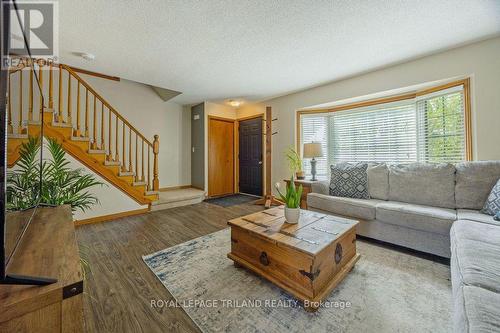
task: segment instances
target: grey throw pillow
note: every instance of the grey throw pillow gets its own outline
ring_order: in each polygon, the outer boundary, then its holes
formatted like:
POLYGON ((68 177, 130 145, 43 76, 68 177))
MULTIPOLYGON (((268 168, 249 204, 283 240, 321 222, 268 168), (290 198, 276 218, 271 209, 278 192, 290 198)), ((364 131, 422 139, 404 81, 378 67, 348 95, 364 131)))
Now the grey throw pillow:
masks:
POLYGON ((368 163, 346 163, 338 163, 331 166, 331 174, 330 189, 329 193, 333 196, 354 198, 365 199, 369 199, 368 188, 367 171, 368 163))
POLYGON ((495 215, 499 213, 500 213, 500 179, 499 179, 496 184, 495 184, 488 197, 487 201, 486 201, 482 210, 482 213, 494 216, 495 215))

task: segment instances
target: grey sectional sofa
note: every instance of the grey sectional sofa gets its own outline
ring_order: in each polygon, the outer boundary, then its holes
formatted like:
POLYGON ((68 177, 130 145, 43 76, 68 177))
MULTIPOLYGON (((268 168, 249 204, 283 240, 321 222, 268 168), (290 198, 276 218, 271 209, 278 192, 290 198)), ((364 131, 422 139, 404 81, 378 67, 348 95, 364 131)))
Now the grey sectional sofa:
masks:
POLYGON ((307 199, 309 209, 316 210, 336 215, 351 217, 360 221, 357 231, 360 235, 448 258, 450 258, 450 230, 453 223, 458 220, 467 220, 497 224, 493 217, 480 212, 492 188, 500 177, 500 161, 482 161, 453 164, 422 164, 418 163, 402 165, 371 164, 368 169, 368 188, 371 199, 355 199, 329 196, 329 181, 313 183, 312 190, 307 199))
POLYGON ((479 213, 493 186, 500 177, 500 161, 462 162, 456 165, 444 164, 417 164, 388 166, 384 164, 370 165, 367 171, 369 192, 371 199, 354 199, 329 196, 329 182, 319 182, 314 184, 307 200, 309 209, 331 214, 354 218, 360 221, 357 231, 360 235, 452 259, 451 264, 454 311, 454 332, 500 332, 500 223, 491 216, 479 213))

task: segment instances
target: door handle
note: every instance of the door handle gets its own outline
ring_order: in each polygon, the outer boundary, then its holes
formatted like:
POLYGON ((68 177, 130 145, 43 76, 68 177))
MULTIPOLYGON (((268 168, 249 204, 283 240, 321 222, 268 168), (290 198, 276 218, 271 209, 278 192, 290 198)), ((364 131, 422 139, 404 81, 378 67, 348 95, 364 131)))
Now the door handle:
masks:
POLYGON ((259 161, 259 165, 262 165, 263 162, 261 161, 259 161))

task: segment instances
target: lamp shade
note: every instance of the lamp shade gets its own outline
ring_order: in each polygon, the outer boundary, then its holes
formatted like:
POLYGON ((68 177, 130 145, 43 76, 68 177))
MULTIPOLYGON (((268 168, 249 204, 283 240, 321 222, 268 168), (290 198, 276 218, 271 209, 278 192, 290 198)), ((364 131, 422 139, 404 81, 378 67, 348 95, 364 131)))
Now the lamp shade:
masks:
POLYGON ((322 157, 323 155, 322 149, 320 143, 305 143, 303 147, 303 157, 306 158, 311 158, 322 157))

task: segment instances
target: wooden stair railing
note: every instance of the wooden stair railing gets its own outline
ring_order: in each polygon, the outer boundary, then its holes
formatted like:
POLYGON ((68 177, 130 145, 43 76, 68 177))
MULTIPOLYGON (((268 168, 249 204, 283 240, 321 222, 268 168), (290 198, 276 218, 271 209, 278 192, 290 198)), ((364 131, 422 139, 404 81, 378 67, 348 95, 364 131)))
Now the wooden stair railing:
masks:
POLYGON ((144 187, 144 196, 154 197, 159 189, 158 166, 159 138, 156 134, 152 143, 70 67, 66 65, 49 63, 42 59, 31 61, 29 59, 10 71, 9 80, 9 92, 13 92, 11 85, 15 83, 19 85, 18 94, 18 101, 15 106, 11 96, 8 96, 8 134, 13 138, 22 138, 27 136, 30 122, 36 122, 43 121, 44 125, 49 128, 49 133, 53 133, 50 129, 58 128, 63 129, 68 129, 68 139, 81 147, 87 142, 87 154, 111 169, 116 168, 118 176, 124 179, 131 179, 131 187, 144 187), (39 95, 39 101, 35 100, 33 87, 35 79, 45 95, 44 89, 48 91, 48 105, 43 105, 43 96, 39 95), (38 77, 34 79, 33 71, 29 71, 29 80, 23 80, 23 72, 26 67, 38 68, 38 77), (28 91, 28 108, 24 111, 23 88, 28 91), (54 110, 54 87, 57 82, 57 110, 54 110), (35 118, 33 110, 40 110, 40 115, 35 118), (43 75, 44 70, 49 70, 48 77, 43 75), (58 75, 54 75, 53 70, 58 70, 58 75), (49 84, 43 84, 47 79, 49 84), (55 83, 54 77, 58 77, 55 83))

